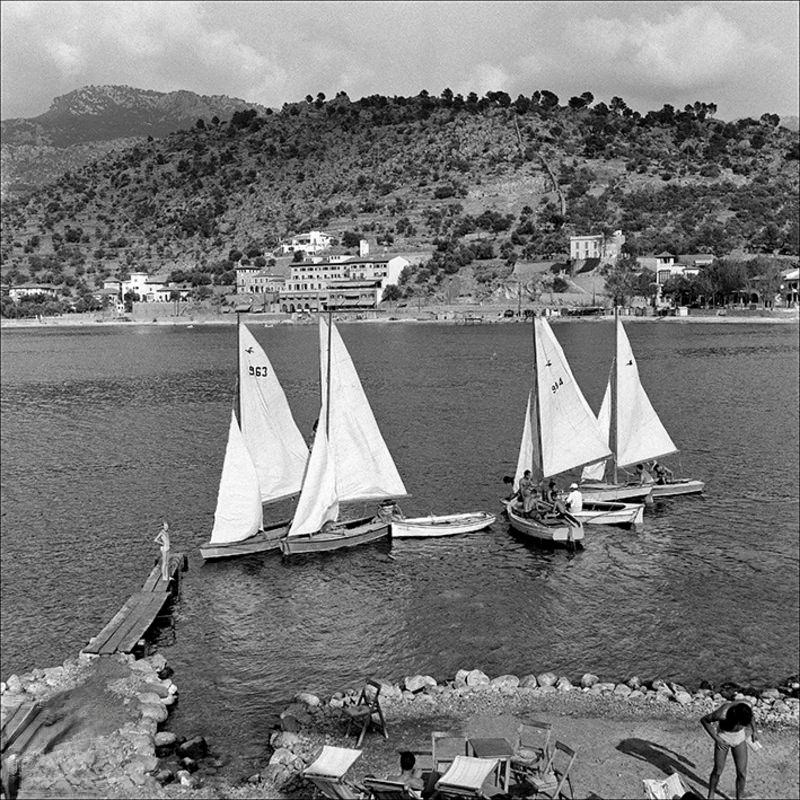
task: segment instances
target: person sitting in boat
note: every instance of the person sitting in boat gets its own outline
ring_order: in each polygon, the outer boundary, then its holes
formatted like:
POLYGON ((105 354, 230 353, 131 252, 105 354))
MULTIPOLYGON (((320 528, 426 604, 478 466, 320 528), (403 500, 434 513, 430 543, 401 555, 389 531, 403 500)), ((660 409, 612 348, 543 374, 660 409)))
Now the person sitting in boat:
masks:
POLYGON ((522 505, 523 514, 528 515, 535 505, 535 488, 533 480, 531 476, 531 470, 525 470, 523 476, 519 482, 518 495, 521 501, 522 505))
POLYGON ((570 486, 570 492, 567 496, 565 503, 567 508, 570 512, 580 512, 582 509, 582 495, 578 487, 578 484, 573 482, 570 486))
POLYGON ((546 502, 551 506, 553 515, 560 515, 566 513, 567 509, 562 499, 560 490, 558 488, 554 479, 551 479, 548 484, 548 488, 546 496, 546 502))
POLYGON ((650 468, 655 476, 656 482, 661 485, 671 482, 673 475, 673 471, 655 460, 653 460, 650 466, 650 468))
POLYGON ((654 478, 648 471, 643 464, 638 464, 636 467, 637 475, 637 479, 640 484, 643 485, 651 484, 655 482, 654 478))
POLYGON ((376 516, 373 519, 374 522, 390 522, 394 519, 399 519, 403 518, 402 512, 397 504, 392 500, 385 500, 380 503, 376 516))

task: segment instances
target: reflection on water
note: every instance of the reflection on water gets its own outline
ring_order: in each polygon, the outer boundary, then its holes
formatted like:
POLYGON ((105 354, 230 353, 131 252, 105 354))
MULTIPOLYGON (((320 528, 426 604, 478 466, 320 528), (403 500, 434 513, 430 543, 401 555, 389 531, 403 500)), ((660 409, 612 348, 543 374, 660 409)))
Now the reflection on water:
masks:
MULTIPOLYGON (((139 585, 158 551, 152 540, 163 518, 170 519, 175 546, 189 553, 190 565, 175 612, 175 630, 160 639, 182 693, 172 724, 180 732, 210 731, 220 751, 259 758, 276 710, 300 688, 326 693, 357 684, 366 674, 395 678, 420 671, 444 678, 463 667, 522 674, 547 668, 575 676, 589 670, 605 677, 652 677, 771 684, 798 670, 798 445, 797 332, 795 326, 628 325, 644 386, 682 453, 671 464, 707 481, 706 496, 664 500, 647 510, 642 531, 589 530, 583 552, 543 551, 510 533, 502 519, 485 532, 434 541, 400 540, 284 562, 276 552, 204 565, 196 550, 210 533, 235 379, 235 330, 231 328, 4 331, 2 338, 2 425, 0 429, 2 516, 2 675, 59 662, 76 652, 139 585)), ((422 325, 340 326, 386 440, 411 496, 401 504, 408 515, 499 508, 503 476, 514 469, 530 375, 530 328, 522 325, 460 327, 422 325)), ((318 412, 316 328, 252 328, 273 362, 302 431, 309 432, 318 412)), ((614 326, 599 321, 553 325, 592 408, 600 404, 610 364, 614 326)))

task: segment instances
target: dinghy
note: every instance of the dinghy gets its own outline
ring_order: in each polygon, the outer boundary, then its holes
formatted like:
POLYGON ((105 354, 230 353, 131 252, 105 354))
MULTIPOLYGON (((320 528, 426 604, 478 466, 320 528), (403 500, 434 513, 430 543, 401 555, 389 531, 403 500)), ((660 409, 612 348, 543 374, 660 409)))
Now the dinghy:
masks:
POLYGON ((246 326, 237 321, 238 353, 238 415, 232 410, 226 449, 220 481, 211 539, 199 548, 204 560, 252 554, 279 548, 279 540, 287 534, 291 520, 276 521, 264 527, 263 520, 263 507, 294 496, 299 492, 308 456, 308 449, 294 420, 283 390, 264 351, 246 326))
POLYGON ((391 525, 391 534, 393 538, 428 538, 441 537, 474 532, 482 530, 493 524, 496 520, 496 516, 487 512, 478 512, 411 518, 393 517, 391 525))
POLYGON ((586 499, 621 500, 632 498, 630 492, 648 489, 650 497, 661 497, 702 492, 705 483, 698 480, 668 480, 663 482, 640 484, 622 484, 612 498, 609 484, 602 482, 609 464, 613 475, 613 484, 617 484, 617 469, 644 463, 678 452, 677 448, 652 405, 641 383, 636 361, 617 309, 615 307, 615 356, 605 393, 598 416, 601 427, 607 434, 612 456, 585 467, 582 473, 580 488, 586 499))
MULTIPOLYGON (((573 376, 565 355, 545 317, 533 316, 533 378, 528 400, 513 488, 516 494, 525 470, 531 470, 534 481, 541 481, 608 456, 610 452, 601 429, 573 376)), ((520 503, 506 500, 505 505, 511 528, 528 537, 548 543, 577 543, 582 541, 584 534, 582 522, 571 514, 559 513, 539 500, 526 517, 520 503)))
POLYGON ((618 502, 588 501, 584 500, 580 511, 570 510, 570 514, 579 520, 585 525, 597 525, 610 526, 633 527, 643 524, 644 516, 644 505, 640 503, 626 503, 618 502))
POLYGON ((284 556, 302 553, 324 552, 366 544, 390 536, 391 513, 382 508, 377 515, 345 519, 340 516, 340 504, 399 498, 408 494, 382 436, 350 356, 329 312, 327 321, 319 317, 321 404, 319 420, 295 513, 287 536, 279 541, 284 556))

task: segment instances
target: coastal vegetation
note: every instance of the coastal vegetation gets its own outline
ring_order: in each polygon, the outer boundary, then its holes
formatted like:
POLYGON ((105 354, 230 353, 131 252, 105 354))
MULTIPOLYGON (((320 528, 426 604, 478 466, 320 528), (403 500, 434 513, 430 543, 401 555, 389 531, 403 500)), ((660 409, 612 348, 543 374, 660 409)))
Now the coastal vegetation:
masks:
POLYGON ((0 270, 4 284, 34 281, 56 285, 64 298, 85 300, 109 277, 125 277, 133 269, 168 275, 208 294, 211 286, 233 285, 236 265, 270 266, 279 240, 294 233, 321 227, 336 236, 340 246, 353 252, 364 236, 391 250, 427 252, 430 256, 405 272, 400 287, 404 296, 440 297, 451 276, 468 276, 479 293, 491 293, 520 261, 567 260, 569 235, 625 231, 627 254, 709 252, 721 259, 714 288, 682 283, 669 287, 673 296, 722 295, 737 273, 741 289, 761 268, 725 266, 756 255, 797 256, 800 246, 798 187, 798 133, 783 127, 774 113, 730 122, 717 119, 713 102, 638 112, 619 97, 597 103, 590 91, 564 101, 546 89, 513 98, 503 91, 461 95, 445 89, 437 97, 424 90, 412 97, 372 95, 353 101, 342 91, 329 100, 321 93, 278 110, 241 107, 226 121, 215 115, 163 138, 141 137, 132 146, 65 173, 53 183, 3 201, 0 270))

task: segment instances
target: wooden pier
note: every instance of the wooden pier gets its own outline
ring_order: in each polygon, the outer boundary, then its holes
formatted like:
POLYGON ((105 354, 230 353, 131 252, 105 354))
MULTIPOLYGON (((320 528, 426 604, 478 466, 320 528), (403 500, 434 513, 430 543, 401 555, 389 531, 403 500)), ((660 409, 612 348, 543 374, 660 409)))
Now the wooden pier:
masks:
POLYGON ((169 577, 167 581, 163 581, 160 563, 156 564, 140 590, 131 596, 98 635, 94 636, 81 652, 100 655, 111 655, 115 653, 131 653, 153 624, 167 601, 178 593, 180 584, 180 573, 186 569, 186 559, 182 553, 171 553, 169 560, 169 577))

